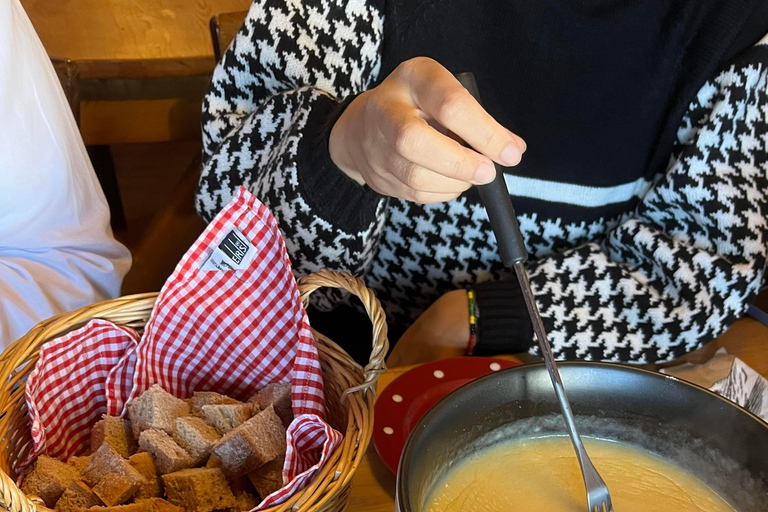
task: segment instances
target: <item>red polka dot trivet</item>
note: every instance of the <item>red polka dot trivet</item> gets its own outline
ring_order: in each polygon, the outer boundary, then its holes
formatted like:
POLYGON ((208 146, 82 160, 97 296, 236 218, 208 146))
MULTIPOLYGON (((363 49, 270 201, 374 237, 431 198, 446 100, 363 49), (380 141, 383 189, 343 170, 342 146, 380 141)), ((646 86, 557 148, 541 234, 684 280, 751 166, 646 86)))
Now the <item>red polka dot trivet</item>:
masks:
POLYGON ((375 407, 375 421, 372 441, 381 459, 392 473, 396 473, 399 460, 409 434, 418 421, 438 402, 454 390, 475 379, 499 370, 519 366, 519 362, 480 357, 467 357, 437 361, 419 366, 396 378, 382 393, 378 398, 375 407))

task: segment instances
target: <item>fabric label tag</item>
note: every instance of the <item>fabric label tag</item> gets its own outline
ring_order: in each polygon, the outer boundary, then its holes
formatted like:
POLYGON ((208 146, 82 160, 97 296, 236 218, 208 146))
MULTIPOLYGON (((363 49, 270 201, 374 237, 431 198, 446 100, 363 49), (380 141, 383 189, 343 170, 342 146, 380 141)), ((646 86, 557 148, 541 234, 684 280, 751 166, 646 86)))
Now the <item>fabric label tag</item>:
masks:
POLYGON ((202 266, 202 270, 243 270, 247 268, 253 260, 256 251, 248 239, 237 229, 233 228, 225 237, 202 266))

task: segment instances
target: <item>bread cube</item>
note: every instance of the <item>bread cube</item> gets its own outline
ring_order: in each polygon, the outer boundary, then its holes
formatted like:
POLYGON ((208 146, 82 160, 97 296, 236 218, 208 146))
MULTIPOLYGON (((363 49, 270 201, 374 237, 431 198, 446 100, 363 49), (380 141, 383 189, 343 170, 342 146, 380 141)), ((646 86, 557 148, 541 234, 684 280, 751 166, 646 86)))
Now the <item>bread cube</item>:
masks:
POLYGON ((162 483, 158 474, 151 454, 147 452, 141 452, 135 454, 129 458, 128 462, 133 467, 144 477, 145 481, 139 488, 134 497, 136 501, 151 498, 163 496, 162 483))
POLYGON ((142 432, 139 438, 139 445, 141 449, 151 454, 157 470, 160 474, 165 474, 174 472, 192 466, 192 460, 189 454, 182 448, 163 430, 149 429, 142 432))
POLYGON ((131 425, 130 421, 108 415, 104 415, 101 420, 94 425, 91 431, 91 440, 90 444, 92 454, 105 442, 111 445, 122 457, 127 458, 131 456, 136 450, 136 442, 131 433, 131 425))
POLYGON ((206 422, 214 427, 219 434, 223 435, 229 432, 249 419, 252 414, 252 409, 250 405, 246 404, 220 404, 216 405, 206 405, 202 407, 201 413, 206 422))
POLYGON ((101 481, 107 474, 116 473, 125 476, 129 481, 131 486, 139 486, 145 481, 142 475, 125 459, 120 456, 111 445, 104 443, 99 448, 91 457, 90 460, 82 472, 82 477, 86 484, 93 487, 101 481))
POLYGON ((282 455, 273 460, 248 473, 248 477, 259 495, 263 499, 283 487, 283 477, 282 472, 285 456, 282 455))
POLYGON ((110 507, 93 507, 86 509, 79 509, 79 512, 148 512, 148 510, 144 504, 132 503, 128 504, 110 507))
POLYGON ((221 461, 223 469, 228 478, 235 478, 252 471, 283 454, 286 449, 286 431, 280 419, 275 413, 272 405, 227 434, 214 446, 212 453, 221 461))
POLYGON ((189 512, 210 512, 214 510, 226 509, 235 505, 235 499, 229 487, 223 472, 219 469, 199 468, 181 470, 177 472, 164 475, 163 479, 168 500, 173 504, 189 512))
POLYGON ((191 400, 192 412, 198 413, 201 412, 203 406, 208 405, 225 405, 229 404, 234 405, 242 403, 227 396, 214 392, 194 392, 191 400))
POLYGON ((147 512, 184 512, 182 509, 163 499, 155 497, 156 498, 141 499, 137 499, 136 503, 144 506, 147 512))
POLYGON ((58 500, 72 483, 80 479, 80 476, 75 468, 56 459, 41 454, 35 462, 33 467, 23 480, 20 488, 25 494, 37 496, 43 500, 48 508, 54 508, 58 500))
POLYGON ((79 509, 92 507, 102 505, 101 501, 93 491, 81 481, 73 481, 67 488, 57 502, 55 508, 57 512, 74 512, 79 509))
POLYGON ((187 417, 177 418, 175 432, 173 438, 191 457, 193 466, 201 465, 208 460, 211 450, 214 445, 221 437, 214 428, 207 424, 203 419, 195 417, 189 416, 187 417))
POLYGON ((211 455, 208 460, 205 466, 207 468, 219 468, 223 467, 221 462, 215 455, 211 455))
POLYGON ((251 510, 257 506, 260 502, 259 498, 250 492, 244 491, 235 494, 235 505, 229 509, 232 512, 247 512, 251 510))
POLYGON ((282 421, 286 430, 293 420, 293 416, 291 390, 291 383, 273 383, 267 385, 250 398, 247 402, 255 404, 261 409, 265 409, 271 404, 274 408, 276 413, 282 421))
POLYGON ((243 491, 247 491, 255 494, 255 490, 250 480, 247 475, 243 475, 233 479, 228 479, 228 483, 234 495, 236 496, 243 491))
POLYGON ((128 403, 128 413, 131 423, 134 438, 138 439, 142 431, 149 429, 162 430, 169 434, 173 433, 176 418, 189 415, 190 407, 188 403, 169 394, 158 385, 153 385, 136 399, 128 403))
POLYGON ((78 473, 82 473, 85 468, 90 460, 91 456, 90 455, 86 456, 73 456, 68 459, 67 464, 75 468, 78 473))
POLYGON ((116 473, 111 473, 104 476, 93 488, 93 492, 103 503, 109 507, 122 504, 129 500, 139 489, 141 482, 131 479, 122 474, 116 473))

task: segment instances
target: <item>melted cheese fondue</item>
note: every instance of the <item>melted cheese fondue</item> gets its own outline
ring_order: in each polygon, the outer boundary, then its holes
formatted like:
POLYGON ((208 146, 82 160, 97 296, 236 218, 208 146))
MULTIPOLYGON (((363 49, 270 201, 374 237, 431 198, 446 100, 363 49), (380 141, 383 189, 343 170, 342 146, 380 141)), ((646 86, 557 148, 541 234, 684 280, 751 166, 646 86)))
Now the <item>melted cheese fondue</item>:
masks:
MULTIPOLYGON (((438 483, 424 510, 430 512, 507 512, 515 510, 527 510, 539 512, 583 512, 587 509, 585 488, 576 457, 569 439, 565 437, 551 437, 520 442, 501 443, 474 455, 462 462, 438 483)), ((623 444, 585 439, 585 444, 591 459, 610 489, 614 510, 621 512, 737 512, 713 491, 691 475, 658 457, 623 444)))

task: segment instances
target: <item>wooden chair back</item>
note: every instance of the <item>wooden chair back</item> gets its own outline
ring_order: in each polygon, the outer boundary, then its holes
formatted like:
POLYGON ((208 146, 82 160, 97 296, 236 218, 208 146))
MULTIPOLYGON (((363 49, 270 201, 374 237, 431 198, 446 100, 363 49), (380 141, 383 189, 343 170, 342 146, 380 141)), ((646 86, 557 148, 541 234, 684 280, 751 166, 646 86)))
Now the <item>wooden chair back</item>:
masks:
POLYGON ((235 37, 242 25, 249 11, 233 12, 221 13, 212 17, 210 21, 210 28, 215 59, 218 62, 235 37))
POLYGON ((80 126, 80 76, 78 67, 74 62, 68 59, 57 57, 51 57, 54 69, 59 79, 70 107, 73 113, 78 126, 80 126))

